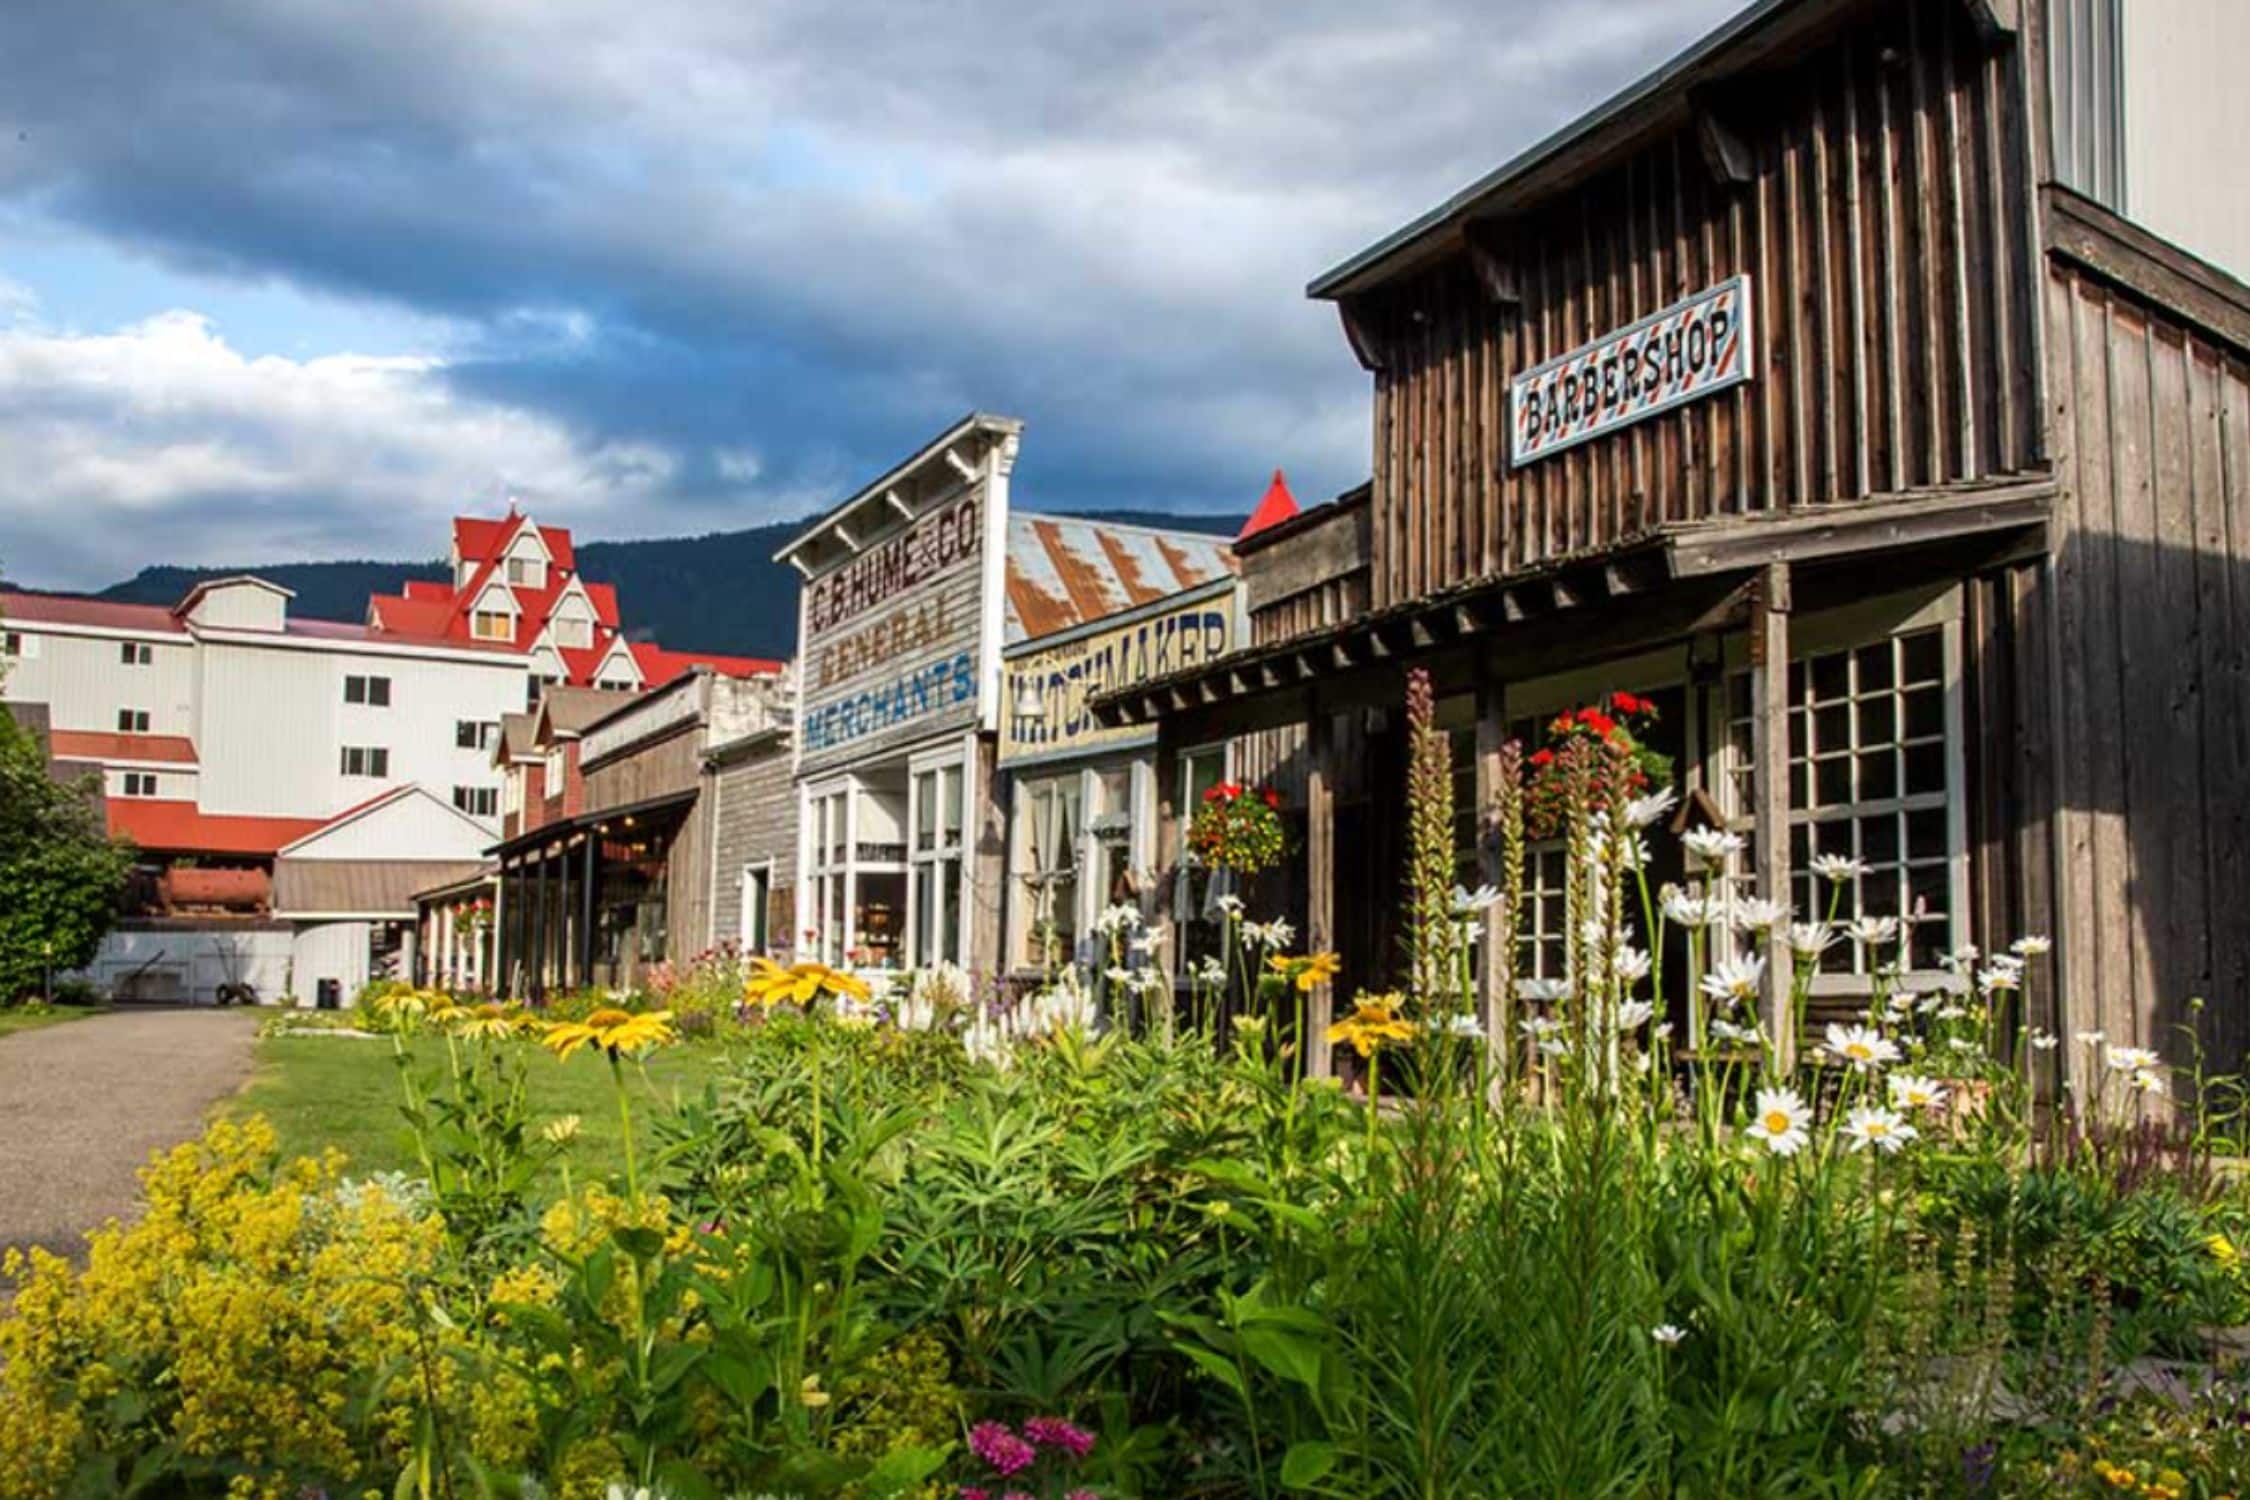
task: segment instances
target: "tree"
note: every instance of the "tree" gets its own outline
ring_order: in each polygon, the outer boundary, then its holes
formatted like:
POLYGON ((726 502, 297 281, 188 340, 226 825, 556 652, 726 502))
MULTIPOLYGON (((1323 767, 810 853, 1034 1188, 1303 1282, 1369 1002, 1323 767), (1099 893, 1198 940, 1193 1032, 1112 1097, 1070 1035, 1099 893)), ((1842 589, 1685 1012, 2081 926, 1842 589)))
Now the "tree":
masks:
POLYGON ((117 917, 135 855, 131 845, 108 839, 90 785, 61 785, 50 776, 45 748, 36 736, 0 708, 0 1004, 40 992, 49 965, 58 970, 84 967, 93 961, 103 937, 117 917))

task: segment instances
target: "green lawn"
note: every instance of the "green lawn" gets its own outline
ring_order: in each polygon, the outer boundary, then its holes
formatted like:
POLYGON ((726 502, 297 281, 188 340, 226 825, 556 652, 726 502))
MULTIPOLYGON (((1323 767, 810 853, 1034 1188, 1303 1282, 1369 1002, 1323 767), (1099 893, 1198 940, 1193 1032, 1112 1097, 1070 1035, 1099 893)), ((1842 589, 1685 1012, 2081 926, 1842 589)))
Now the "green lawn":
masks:
MULTIPOLYGON (((390 1041, 298 1036, 263 1039, 257 1043, 257 1068, 249 1084, 223 1108, 235 1119, 261 1113, 275 1126, 284 1154, 301 1155, 336 1147, 347 1155, 351 1175, 411 1168, 412 1151, 399 1110, 399 1086, 390 1041)), ((571 1155, 575 1174, 622 1172, 623 1160, 616 1100, 605 1060, 585 1050, 563 1064, 535 1050, 529 1058, 530 1102, 536 1121, 576 1113, 583 1122, 571 1155)), ((647 1093, 652 1085, 660 1100, 695 1094, 722 1069, 723 1055, 716 1046, 700 1045, 668 1049, 649 1060, 646 1085, 631 1065, 625 1073, 634 1095, 636 1137, 646 1148, 648 1123, 661 1107, 647 1093)), ((443 1040, 425 1037, 412 1043, 418 1069, 425 1078, 442 1075, 448 1064, 443 1040)))
POLYGON ((104 1013, 102 1007, 90 1006, 19 1007, 0 1007, 0 1037, 24 1031, 104 1013))

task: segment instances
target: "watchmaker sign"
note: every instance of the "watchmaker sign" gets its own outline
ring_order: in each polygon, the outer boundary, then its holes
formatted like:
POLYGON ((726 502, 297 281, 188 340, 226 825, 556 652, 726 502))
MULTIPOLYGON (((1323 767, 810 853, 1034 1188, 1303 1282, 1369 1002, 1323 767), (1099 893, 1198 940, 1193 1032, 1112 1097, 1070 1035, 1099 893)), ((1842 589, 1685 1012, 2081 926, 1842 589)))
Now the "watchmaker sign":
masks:
POLYGON ((1750 277, 1742 274, 1514 377, 1510 387, 1510 463, 1520 467, 1677 406, 1751 380, 1755 371, 1750 277))

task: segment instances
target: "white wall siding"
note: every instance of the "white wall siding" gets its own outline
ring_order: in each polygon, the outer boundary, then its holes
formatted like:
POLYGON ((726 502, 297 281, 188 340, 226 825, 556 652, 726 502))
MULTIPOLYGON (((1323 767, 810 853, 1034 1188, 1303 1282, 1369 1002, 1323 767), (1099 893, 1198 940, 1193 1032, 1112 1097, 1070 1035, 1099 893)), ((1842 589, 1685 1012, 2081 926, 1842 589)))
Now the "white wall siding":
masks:
POLYGON ((487 750, 456 745, 459 720, 497 722, 503 713, 520 710, 524 698, 525 664, 510 656, 487 662, 246 644, 231 640, 204 642, 205 733, 200 742, 205 812, 328 817, 401 782, 418 782, 449 803, 454 786, 499 787, 487 750), (382 778, 344 775, 340 751, 344 746, 387 749, 388 771, 382 778), (388 706, 345 702, 345 678, 375 674, 391 680, 388 706))
POLYGON ((2240 145, 2250 134, 2250 90, 2244 87, 2243 70, 2250 57, 2250 4, 2242 0, 2131 0, 2123 14, 2123 98, 2125 113, 2124 211, 2152 231, 2241 278, 2250 279, 2250 194, 2240 190, 2240 145))
POLYGON ((496 837, 490 829, 454 810, 433 787, 427 795, 407 794, 288 846, 285 857, 294 860, 415 860, 476 861, 496 837))
POLYGON ((292 958, 294 998, 302 1008, 317 1004, 322 979, 336 980, 339 1006, 349 1006, 368 979, 370 924, 362 920, 301 924, 296 930, 292 958))
POLYGON ((52 728, 73 731, 116 732, 120 709, 143 709, 149 713, 148 734, 192 736, 195 716, 194 644, 181 636, 76 633, 56 630, 31 621, 6 621, 0 628, 26 637, 26 654, 8 661, 2 696, 11 701, 47 703, 52 728), (128 642, 146 645, 152 659, 147 665, 125 665, 122 650, 128 642))
MULTIPOLYGON (((139 774, 155 776, 157 784, 153 792, 143 791, 133 795, 133 799, 194 800, 198 799, 200 778, 196 767, 171 764, 135 764, 129 768, 139 774)), ((104 793, 111 799, 127 799, 126 782, 128 767, 112 763, 103 768, 104 793)))

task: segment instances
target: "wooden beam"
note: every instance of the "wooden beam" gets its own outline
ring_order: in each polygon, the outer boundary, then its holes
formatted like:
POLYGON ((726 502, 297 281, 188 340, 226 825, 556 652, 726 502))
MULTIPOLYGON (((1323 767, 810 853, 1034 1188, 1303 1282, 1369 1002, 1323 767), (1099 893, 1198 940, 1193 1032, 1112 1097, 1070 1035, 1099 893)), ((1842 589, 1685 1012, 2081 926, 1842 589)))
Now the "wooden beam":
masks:
POLYGON ((974 482, 979 476, 977 468, 962 457, 955 449, 949 447, 944 450, 944 458, 946 462, 964 482, 974 482))
POLYGON ((2237 353, 2250 353, 2250 286, 2171 244, 2094 201, 2065 188, 2050 185, 2041 191, 2040 210, 2044 239, 2057 254, 2230 345, 2237 353))
MULTIPOLYGON (((1306 781, 1307 861, 1307 940, 1309 953, 1335 951, 1336 861, 1335 830, 1335 754, 1333 714, 1316 702, 1307 729, 1308 768, 1306 781)), ((1334 1015, 1334 983, 1325 981, 1312 991, 1307 1009, 1307 1035, 1301 1039, 1308 1077, 1327 1077, 1333 1072, 1333 1055, 1326 1033, 1334 1015)))
POLYGON ((1770 562, 1802 562, 1870 550, 1897 548, 2040 523, 2047 518, 2058 490, 2053 480, 2041 480, 1811 506, 1754 518, 1685 524, 1671 529, 1667 537, 1671 573, 1678 578, 1754 569, 1770 562))
MULTIPOLYGON (((1507 739, 1504 684, 1480 681, 1476 693, 1475 766, 1474 770, 1476 847, 1480 881, 1503 891, 1507 888, 1500 831, 1494 817, 1501 791, 1502 751, 1507 739)), ((1504 1091, 1512 1086, 1515 1027, 1515 998, 1506 979, 1514 937, 1511 925, 1521 918, 1498 903, 1486 910, 1477 971, 1486 1044, 1495 1090, 1504 1091)))
POLYGON ((914 518, 915 512, 901 496, 896 488, 892 487, 885 490, 885 499, 892 509, 903 518, 910 521, 914 518))
MULTIPOLYGON (((1787 910, 1791 908, 1788 763, 1788 684, 1791 571, 1788 562, 1773 562, 1761 571, 1751 627, 1752 715, 1758 894, 1787 910)), ((1776 1065, 1785 1076, 1794 1066, 1800 1017, 1782 1015, 1790 992, 1791 958, 1783 924, 1777 924, 1766 936, 1766 969, 1761 1018, 1775 1051, 1776 1065)))
POLYGON ((1464 239, 1471 264, 1488 297, 1497 304, 1511 308, 1520 307, 1522 296, 1513 246, 1497 225, 1489 221, 1472 221, 1464 225, 1464 239))
POLYGON ((1364 310, 1355 298, 1340 298, 1336 304, 1347 343, 1363 369, 1369 373, 1379 372, 1387 366, 1382 349, 1375 337, 1364 310))

